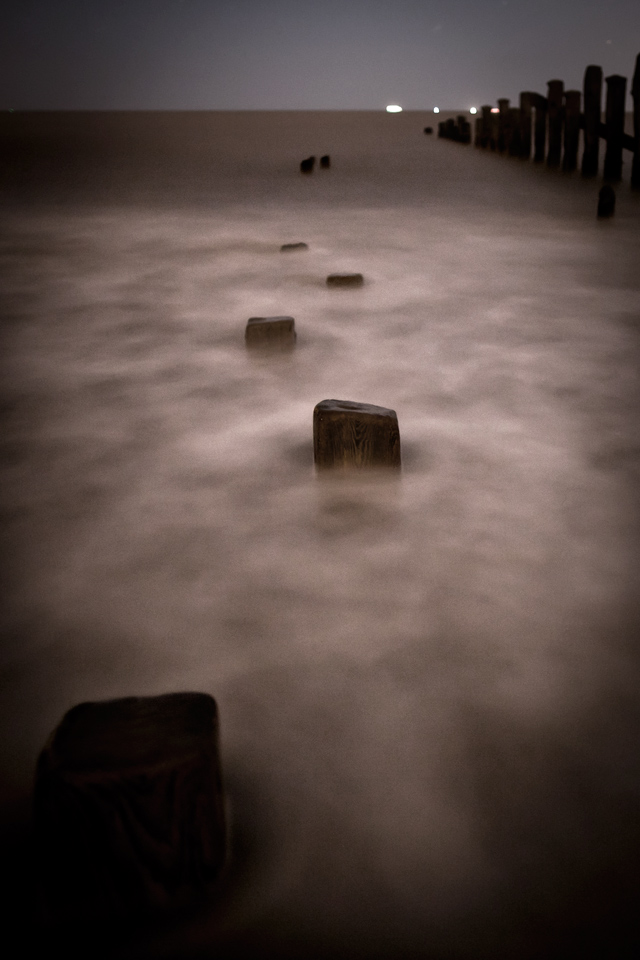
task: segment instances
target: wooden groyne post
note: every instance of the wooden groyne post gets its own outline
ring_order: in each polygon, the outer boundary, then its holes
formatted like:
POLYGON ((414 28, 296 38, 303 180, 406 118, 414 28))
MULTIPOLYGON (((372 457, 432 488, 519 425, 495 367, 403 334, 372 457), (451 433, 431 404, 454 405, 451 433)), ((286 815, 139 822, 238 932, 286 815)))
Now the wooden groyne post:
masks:
POLYGON ((560 167, 562 143, 563 115, 563 105, 564 83, 560 80, 552 80, 547 83, 548 91, 547 99, 548 107, 548 137, 547 166, 552 167, 560 167))
POLYGON ((607 142, 604 165, 604 180, 615 182, 622 180, 622 155, 624 132, 624 111, 626 96, 626 78, 618 75, 612 75, 606 78, 607 89, 606 104, 606 129, 604 133, 607 142))
POLYGON ((634 154, 632 167, 631 184, 633 188, 640 189, 640 54, 637 56, 631 91, 634 102, 633 118, 634 116, 634 154))
POLYGON ((617 74, 607 77, 605 119, 602 123, 602 68, 591 64, 585 70, 582 95, 579 90, 564 90, 563 80, 548 81, 548 97, 529 91, 521 92, 519 108, 511 108, 507 98, 498 99, 498 109, 486 105, 482 107, 482 117, 476 124, 475 146, 506 152, 511 156, 526 158, 531 157, 532 119, 533 123, 533 161, 539 163, 546 159, 547 166, 571 173, 577 169, 581 128, 583 130, 582 177, 597 176, 599 165, 599 141, 604 138, 606 145, 603 178, 609 182, 621 181, 623 168, 623 149, 633 153, 631 187, 640 190, 640 53, 636 59, 631 89, 634 102, 634 134, 625 133, 626 78, 617 74))
POLYGON ((532 120, 533 94, 530 92, 522 92, 520 95, 520 149, 519 154, 521 158, 529 159, 531 155, 532 137, 532 120))
POLYGON ((586 68, 583 85, 584 103, 584 150, 582 160, 581 172, 584 177, 596 176, 598 171, 600 126, 601 122, 602 70, 599 66, 591 65, 586 68))
POLYGON ((580 125, 580 114, 581 94, 579 90, 570 90, 565 92, 564 99, 564 136, 562 168, 563 172, 573 172, 577 167, 580 125))
POLYGON ((547 116, 547 99, 539 94, 533 94, 533 105, 535 109, 534 132, 534 162, 543 162, 545 155, 547 116))

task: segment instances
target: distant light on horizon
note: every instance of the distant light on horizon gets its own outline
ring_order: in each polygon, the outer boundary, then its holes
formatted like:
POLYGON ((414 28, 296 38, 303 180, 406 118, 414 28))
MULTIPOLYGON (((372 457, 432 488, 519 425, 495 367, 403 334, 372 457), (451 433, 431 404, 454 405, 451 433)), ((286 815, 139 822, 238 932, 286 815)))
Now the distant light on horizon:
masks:
POLYGON ((471 107, 470 109, 470 113, 474 116, 477 112, 477 108, 475 107, 471 107))
POLYGON ((495 107, 491 108, 491 113, 499 113, 500 111, 498 107, 495 107))
POLYGON ((439 113, 440 111, 438 107, 434 107, 433 110, 434 113, 439 113))
POLYGON ((386 106, 386 111, 392 113, 397 113, 402 112, 402 107, 396 104, 394 104, 386 106))

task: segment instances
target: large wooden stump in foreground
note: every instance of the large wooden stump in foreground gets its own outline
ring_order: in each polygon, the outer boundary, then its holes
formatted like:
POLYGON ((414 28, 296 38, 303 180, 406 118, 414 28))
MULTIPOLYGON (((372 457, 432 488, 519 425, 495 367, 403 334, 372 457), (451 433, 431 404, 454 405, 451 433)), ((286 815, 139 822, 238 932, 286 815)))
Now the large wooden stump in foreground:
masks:
POLYGON ((79 704, 66 714, 41 753, 37 767, 34 802, 36 848, 43 910, 48 921, 118 919, 152 909, 186 904, 220 874, 225 858, 226 834, 218 740, 217 706, 212 697, 201 693, 178 693, 154 697, 130 698, 79 704))
POLYGON ((331 399, 327 399, 317 404, 313 413, 314 458, 317 468, 374 468, 378 467, 399 469, 401 465, 400 440, 397 416, 394 410, 368 404, 331 399))

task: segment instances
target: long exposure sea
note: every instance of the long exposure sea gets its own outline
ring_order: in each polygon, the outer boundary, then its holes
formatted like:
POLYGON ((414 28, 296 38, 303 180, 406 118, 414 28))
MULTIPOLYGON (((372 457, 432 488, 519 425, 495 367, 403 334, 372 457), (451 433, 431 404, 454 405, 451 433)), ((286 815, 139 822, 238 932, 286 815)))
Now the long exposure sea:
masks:
MULTIPOLYGON (((629 191, 629 153, 613 219, 595 219, 600 180, 588 181, 423 134, 431 113, 3 114, 0 124, 3 152, 0 235, 2 348, 1 473, 4 590, 0 684, 0 839, 12 885, 11 911, 23 937, 30 937, 29 816, 36 755, 63 714, 77 702, 193 689, 209 693, 218 701, 231 842, 230 863, 219 900, 187 917, 104 948, 114 958, 437 958, 632 957, 637 949, 640 839, 639 473, 640 199, 629 191), (312 408, 328 397, 392 407, 398 414, 404 466, 398 479, 317 478, 313 467, 312 408), (292 354, 259 358, 246 352, 243 333, 249 316, 293 315, 299 340, 292 354), (362 272, 362 288, 330 289, 324 279, 335 272, 362 272), (331 168, 302 176, 298 163, 309 155, 331 155, 331 168), (279 246, 299 240, 310 249, 282 254, 279 246)), ((83 954, 95 957, 101 935, 83 954)))

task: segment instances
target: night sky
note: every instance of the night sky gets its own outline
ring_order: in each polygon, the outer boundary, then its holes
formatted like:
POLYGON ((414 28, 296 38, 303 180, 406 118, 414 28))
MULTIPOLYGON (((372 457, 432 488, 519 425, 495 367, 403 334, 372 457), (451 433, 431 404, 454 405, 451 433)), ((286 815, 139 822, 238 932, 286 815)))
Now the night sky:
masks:
POLYGON ((2 109, 234 110, 245 109, 378 109, 395 102, 407 109, 460 109, 509 97, 515 101, 523 88, 545 92, 548 79, 563 78, 566 88, 581 88, 584 69, 590 62, 603 66, 604 74, 619 73, 631 78, 640 43, 640 0, 101 0, 5 0, 1 23, 0 84, 2 109))

